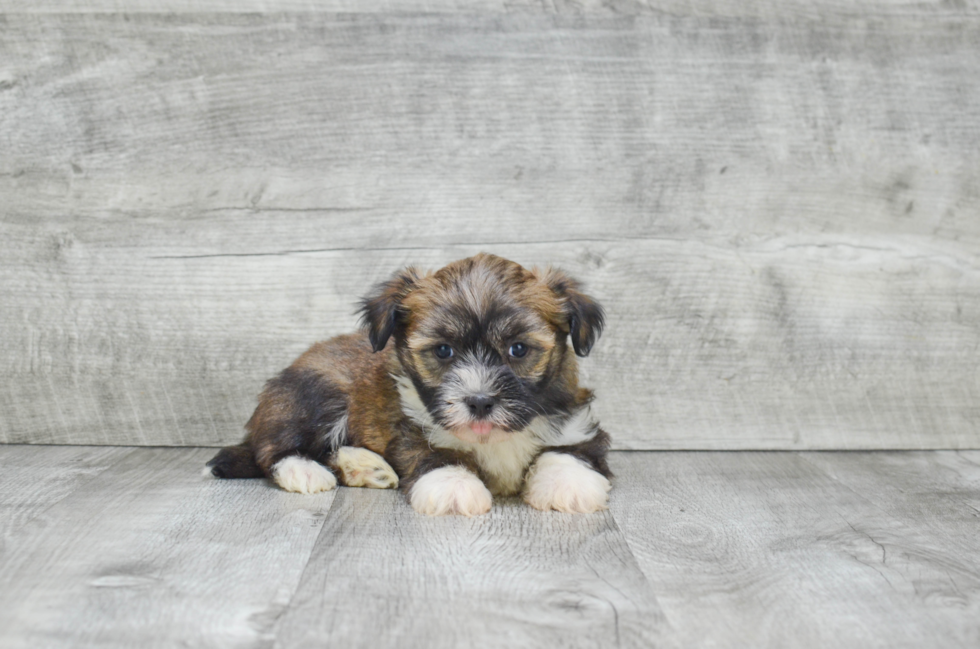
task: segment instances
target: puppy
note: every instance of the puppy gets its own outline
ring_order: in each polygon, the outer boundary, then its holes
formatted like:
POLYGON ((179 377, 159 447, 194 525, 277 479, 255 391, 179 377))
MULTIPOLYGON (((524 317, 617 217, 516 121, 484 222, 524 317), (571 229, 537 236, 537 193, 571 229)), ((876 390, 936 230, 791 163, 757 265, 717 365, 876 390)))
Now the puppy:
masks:
POLYGON ((426 274, 412 268, 400 271, 361 302, 364 331, 317 343, 265 387, 241 445, 223 449, 207 464, 218 478, 269 477, 285 490, 308 494, 334 488, 338 480, 349 487, 402 488, 415 511, 429 515, 459 514, 469 516, 488 513, 493 497, 518 494, 535 509, 579 513, 592 512, 606 508, 611 474, 605 460, 610 439, 590 413, 591 391, 579 386, 576 356, 586 356, 601 333, 604 321, 602 306, 581 292, 579 284, 558 269, 530 270, 494 255, 480 254, 426 274))

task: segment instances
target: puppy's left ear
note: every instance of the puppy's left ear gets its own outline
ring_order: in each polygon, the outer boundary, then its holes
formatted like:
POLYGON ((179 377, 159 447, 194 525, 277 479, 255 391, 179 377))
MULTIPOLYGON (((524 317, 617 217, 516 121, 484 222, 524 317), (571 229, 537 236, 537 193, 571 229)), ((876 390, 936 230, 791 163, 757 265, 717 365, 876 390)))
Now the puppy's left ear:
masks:
POLYGON ((604 325, 605 314, 602 306, 591 297, 581 292, 581 283, 559 270, 549 268, 544 277, 546 283, 558 297, 561 302, 564 314, 568 319, 569 329, 574 352, 581 357, 588 356, 593 346, 600 336, 604 325))
POLYGON ((415 268, 409 267, 393 275, 391 279, 376 286, 372 293, 362 299, 360 309, 362 325, 368 327, 368 333, 374 352, 382 350, 404 314, 402 302, 414 287, 421 275, 415 268))

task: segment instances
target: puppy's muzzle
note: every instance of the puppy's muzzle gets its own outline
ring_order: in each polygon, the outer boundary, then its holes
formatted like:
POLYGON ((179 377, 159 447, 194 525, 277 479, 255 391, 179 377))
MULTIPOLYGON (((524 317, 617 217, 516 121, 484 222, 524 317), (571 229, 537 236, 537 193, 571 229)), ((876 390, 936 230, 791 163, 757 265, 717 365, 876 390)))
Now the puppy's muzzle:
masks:
POLYGON ((527 402, 518 379, 511 370, 492 354, 480 350, 474 353, 462 354, 453 368, 446 376, 434 400, 435 406, 432 412, 438 422, 447 429, 469 431, 483 436, 493 430, 504 433, 519 429, 526 425, 533 410, 527 402))
POLYGON ((470 416, 475 420, 479 421, 490 417, 496 402, 494 398, 485 394, 479 394, 471 396, 465 398, 464 401, 469 411, 470 416))

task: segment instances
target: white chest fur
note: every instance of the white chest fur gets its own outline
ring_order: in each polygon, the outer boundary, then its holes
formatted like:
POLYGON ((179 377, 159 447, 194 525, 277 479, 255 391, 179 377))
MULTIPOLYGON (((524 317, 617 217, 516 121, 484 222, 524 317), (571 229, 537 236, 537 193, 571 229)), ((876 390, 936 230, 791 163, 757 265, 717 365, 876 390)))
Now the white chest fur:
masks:
POLYGON ((526 469, 544 445, 528 430, 509 434, 507 439, 493 443, 481 444, 473 444, 459 439, 443 428, 437 426, 427 431, 427 438, 434 447, 453 449, 470 453, 490 479, 487 486, 494 495, 510 495, 518 493, 522 486, 526 469))
POLYGON ((409 378, 396 376, 403 412, 421 426, 430 444, 434 447, 451 449, 469 453, 489 478, 487 486, 494 495, 510 495, 518 493, 521 489, 527 469, 534 458, 546 447, 581 443, 590 439, 597 433, 597 427, 587 406, 561 421, 553 421, 545 417, 537 417, 523 430, 510 433, 501 433, 502 440, 485 443, 475 443, 461 440, 444 428, 436 424, 422 402, 409 378))

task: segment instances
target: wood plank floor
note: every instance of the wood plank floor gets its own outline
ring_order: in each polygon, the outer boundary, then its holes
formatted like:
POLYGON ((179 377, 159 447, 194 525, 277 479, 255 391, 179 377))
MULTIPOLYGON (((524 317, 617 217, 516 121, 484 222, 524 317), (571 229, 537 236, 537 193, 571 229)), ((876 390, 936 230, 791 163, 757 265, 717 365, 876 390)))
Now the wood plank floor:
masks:
POLYGON ((200 477, 212 449, 0 446, 0 647, 307 647, 504 647, 980 647, 980 451, 807 453, 619 452, 610 461, 617 474, 609 511, 588 516, 539 513, 514 500, 498 502, 489 516, 474 519, 418 517, 397 493, 343 488, 316 497, 287 494, 262 481, 217 481, 200 477))

